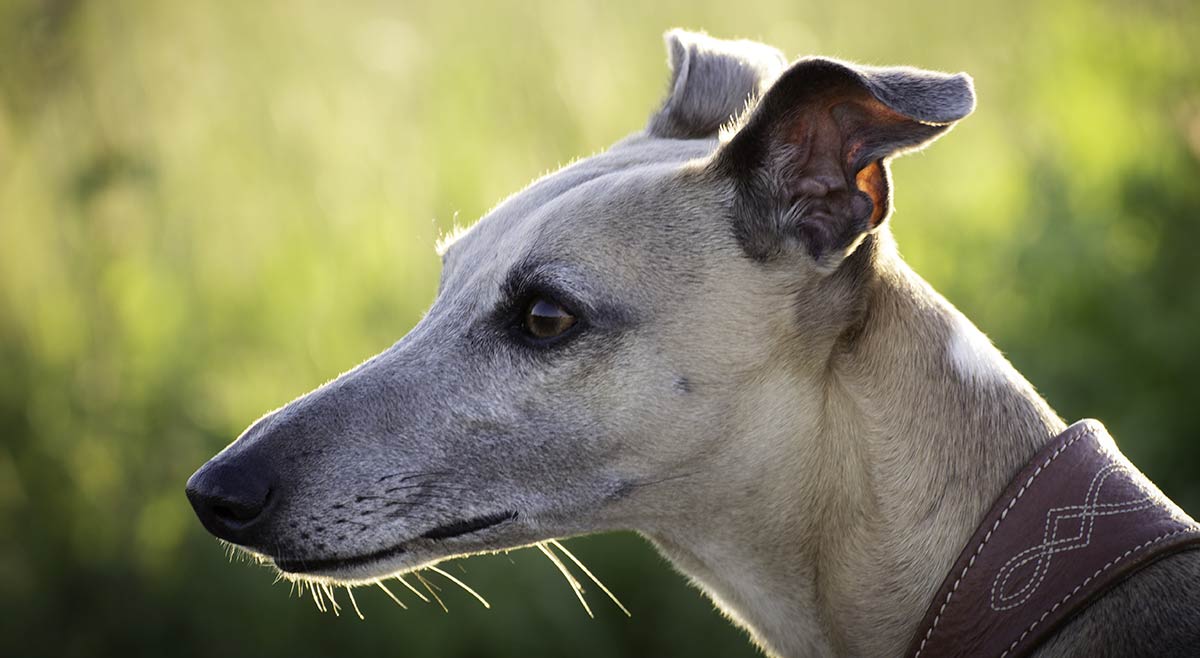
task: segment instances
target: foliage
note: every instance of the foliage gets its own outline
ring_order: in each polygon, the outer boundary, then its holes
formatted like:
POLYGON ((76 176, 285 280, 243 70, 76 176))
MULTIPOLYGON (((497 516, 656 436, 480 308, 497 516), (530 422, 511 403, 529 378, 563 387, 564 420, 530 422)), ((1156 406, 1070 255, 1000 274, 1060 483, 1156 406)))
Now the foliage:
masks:
POLYGON ((451 615, 425 605, 401 612, 377 591, 358 595, 368 621, 319 614, 255 568, 228 565, 221 549, 193 520, 181 489, 190 472, 258 416, 389 345, 415 323, 436 289, 435 238, 456 222, 467 223, 544 170, 600 149, 643 124, 666 82, 660 33, 674 24, 765 40, 790 52, 972 72, 981 99, 978 112, 926 153, 897 163, 895 230, 909 261, 992 336, 1065 417, 1096 416, 1106 421, 1135 461, 1193 514, 1200 514, 1200 448, 1190 415, 1200 398, 1200 353, 1195 346, 1200 297, 1193 246, 1200 242, 1200 5, 1186 0, 975 3, 760 0, 665 2, 286 3, 8 0, 0 4, 0 576, 0 629, 10 656, 186 655, 754 655, 746 641, 635 536, 590 537, 569 543, 634 611, 629 621, 592 593, 598 619, 589 621, 553 568, 533 552, 467 560, 465 579, 494 603, 486 612, 463 593, 446 591, 451 615))

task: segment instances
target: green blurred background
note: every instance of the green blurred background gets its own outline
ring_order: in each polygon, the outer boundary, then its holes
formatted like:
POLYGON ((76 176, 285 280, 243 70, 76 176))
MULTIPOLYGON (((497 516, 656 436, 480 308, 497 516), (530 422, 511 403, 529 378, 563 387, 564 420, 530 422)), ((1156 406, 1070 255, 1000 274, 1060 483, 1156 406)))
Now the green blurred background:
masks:
POLYGON ((1200 5, 1192 0, 963 3, 729 0, 565 2, 96 2, 0 0, 0 653, 9 656, 403 656, 751 656, 755 650, 643 542, 632 534, 580 539, 568 543, 634 611, 629 620, 591 591, 596 620, 587 618, 554 568, 533 550, 461 561, 449 567, 494 603, 485 611, 462 592, 445 590, 451 613, 421 604, 402 612, 377 591, 358 595, 367 620, 319 613, 260 568, 234 563, 193 518, 182 492, 187 475, 259 415, 326 380, 403 336, 434 297, 439 264, 432 247, 440 231, 477 218, 498 200, 550 168, 598 150, 642 126, 666 84, 662 30, 676 25, 768 41, 792 55, 819 53, 875 63, 902 63, 974 74, 980 109, 933 149, 897 162, 895 231, 912 265, 980 325, 1067 419, 1093 415, 1107 422, 1129 455, 1192 514, 1200 514, 1199 353, 1194 343, 1200 318, 1200 5))

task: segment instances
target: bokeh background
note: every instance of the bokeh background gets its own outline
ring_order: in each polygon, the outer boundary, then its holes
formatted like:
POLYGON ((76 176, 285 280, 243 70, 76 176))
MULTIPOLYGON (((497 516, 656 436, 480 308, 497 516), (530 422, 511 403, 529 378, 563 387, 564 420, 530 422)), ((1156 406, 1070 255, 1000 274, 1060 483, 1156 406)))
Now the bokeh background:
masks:
POLYGON ((568 543, 634 612, 628 620, 590 588, 597 619, 588 619, 552 566, 533 550, 460 561, 449 568, 492 600, 492 611, 446 587, 450 613, 419 604, 403 612, 378 592, 359 591, 366 620, 320 613, 258 566, 234 563, 194 520, 182 492, 187 475, 259 415, 336 375, 403 336, 433 299, 439 264, 432 248, 439 233, 476 217, 539 174, 640 129, 666 85, 662 30, 676 25, 768 41, 793 56, 818 53, 875 63, 902 63, 974 74, 979 110, 932 149, 897 162, 895 231, 912 265, 986 330, 1067 419, 1094 416, 1107 422, 1128 454, 1195 516, 1200 514, 1200 352, 1196 345, 1200 308, 1200 4, 1189 0, 958 3, 778 0, 455 2, 215 2, 0 0, 0 653, 9 656, 612 656, 752 656, 756 651, 640 539, 630 534, 578 539, 568 543))

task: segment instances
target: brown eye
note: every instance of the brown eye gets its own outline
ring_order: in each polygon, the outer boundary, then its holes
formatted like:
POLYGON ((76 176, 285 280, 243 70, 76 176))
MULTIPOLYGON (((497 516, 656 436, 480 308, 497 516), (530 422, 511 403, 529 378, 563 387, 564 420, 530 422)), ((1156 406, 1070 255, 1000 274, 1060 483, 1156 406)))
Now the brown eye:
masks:
POLYGON ((524 319, 524 326, 530 335, 539 339, 553 338, 562 334, 575 324, 576 318, 559 305, 544 298, 535 298, 529 306, 524 319))

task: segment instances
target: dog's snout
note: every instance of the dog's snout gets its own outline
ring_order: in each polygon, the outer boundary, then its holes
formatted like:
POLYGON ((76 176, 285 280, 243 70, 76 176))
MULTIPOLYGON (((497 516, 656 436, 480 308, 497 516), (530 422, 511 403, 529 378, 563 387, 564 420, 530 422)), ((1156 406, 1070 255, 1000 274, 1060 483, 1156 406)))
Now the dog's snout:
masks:
POLYGON ((218 537, 240 545, 253 545, 256 530, 262 525, 268 508, 273 501, 274 485, 271 472, 260 463, 244 459, 227 459, 218 457, 202 466, 189 480, 186 487, 186 494, 198 517, 207 530, 218 537))

